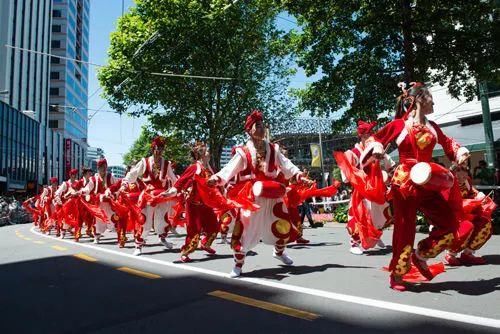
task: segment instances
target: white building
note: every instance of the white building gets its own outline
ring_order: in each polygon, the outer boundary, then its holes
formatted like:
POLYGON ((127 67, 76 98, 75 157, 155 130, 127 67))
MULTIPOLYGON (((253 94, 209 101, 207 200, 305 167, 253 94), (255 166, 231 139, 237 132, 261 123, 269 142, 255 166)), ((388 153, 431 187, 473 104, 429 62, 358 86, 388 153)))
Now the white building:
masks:
POLYGON ((125 176, 126 172, 126 168, 123 166, 110 166, 109 165, 108 170, 115 178, 122 178, 125 176))
POLYGON ((89 167, 94 171, 98 170, 97 169, 97 160, 101 159, 104 155, 104 151, 100 148, 94 147, 88 147, 87 151, 86 160, 89 161, 89 167))

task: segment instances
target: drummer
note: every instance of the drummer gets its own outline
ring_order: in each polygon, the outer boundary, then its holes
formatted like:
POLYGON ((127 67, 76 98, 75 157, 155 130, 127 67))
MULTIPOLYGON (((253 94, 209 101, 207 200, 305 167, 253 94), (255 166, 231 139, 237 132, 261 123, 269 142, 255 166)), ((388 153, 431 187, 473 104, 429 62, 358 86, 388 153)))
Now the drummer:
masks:
POLYGON ((240 210, 239 217, 236 221, 232 236, 232 246, 234 253, 235 265, 229 277, 237 277, 241 275, 246 253, 258 244, 261 239, 265 243, 274 245, 273 257, 277 259, 286 265, 292 265, 293 261, 285 252, 286 245, 289 240, 292 227, 289 214, 283 200, 285 193, 285 187, 280 181, 280 174, 294 182, 310 182, 294 164, 280 152, 279 146, 265 139, 265 131, 262 112, 255 110, 248 116, 244 127, 250 138, 246 145, 236 148, 236 153, 230 161, 222 170, 210 177, 209 185, 224 185, 235 176, 239 174, 239 182, 254 184, 255 203, 260 207, 257 211, 251 212, 240 210))
POLYGON ((393 197, 395 226, 393 236, 393 256, 390 265, 390 288, 400 291, 406 290, 406 285, 402 278, 409 270, 412 263, 429 281, 434 277, 427 265, 427 259, 435 257, 446 249, 455 248, 463 244, 470 234, 472 229, 472 224, 467 221, 458 222, 457 213, 461 204, 451 201, 452 196, 447 200, 440 191, 426 189, 413 183, 410 177, 410 172, 413 166, 419 162, 431 162, 434 146, 438 143, 442 146, 449 159, 462 165, 470 156, 467 149, 445 135, 436 123, 428 120, 426 116, 433 112, 433 98, 427 87, 421 83, 411 83, 410 89, 406 90, 405 84, 399 84, 403 91, 397 102, 395 119, 386 125, 371 137, 361 160, 365 161, 371 154, 378 158, 383 158, 384 148, 394 140, 398 146, 400 164, 396 167, 391 183, 391 189, 393 197), (420 210, 433 225, 432 231, 428 237, 419 242, 416 250, 413 249, 415 234, 416 211, 420 210))
MULTIPOLYGON (((155 137, 151 144, 152 156, 142 159, 133 167, 130 170, 122 181, 122 187, 119 192, 126 191, 128 184, 136 182, 138 178, 142 178, 142 182, 145 184, 146 190, 150 192, 154 195, 173 195, 173 193, 168 193, 168 190, 175 190, 173 186, 177 180, 177 177, 173 171, 171 162, 163 158, 163 154, 165 147, 165 139, 162 137, 155 137)), ((136 231, 135 240, 136 247, 133 255, 138 256, 142 254, 142 249, 148 236, 149 232, 153 225, 161 243, 168 249, 172 249, 174 245, 166 240, 171 225, 168 217, 173 205, 172 201, 159 203, 154 206, 148 205, 142 210, 145 217, 145 224, 136 231)))

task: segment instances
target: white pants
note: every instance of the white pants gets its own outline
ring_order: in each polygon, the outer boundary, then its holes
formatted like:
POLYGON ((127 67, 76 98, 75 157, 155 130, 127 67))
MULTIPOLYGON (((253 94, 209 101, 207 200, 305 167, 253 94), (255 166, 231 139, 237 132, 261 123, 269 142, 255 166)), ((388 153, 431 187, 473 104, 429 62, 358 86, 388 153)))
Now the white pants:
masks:
POLYGON ((255 203, 261 207, 256 212, 250 212, 245 210, 241 210, 240 219, 243 226, 243 230, 240 240, 242 252, 249 251, 257 245, 262 240, 265 244, 275 245, 279 239, 288 239, 290 234, 291 228, 287 209, 282 199, 270 199, 257 197, 255 203), (276 214, 280 216, 279 218, 276 214))
POLYGON ((145 221, 142 232, 141 237, 145 242, 154 222, 154 227, 155 231, 161 240, 163 234, 165 236, 168 231, 165 231, 166 227, 171 224, 166 222, 169 220, 168 215, 172 214, 173 201, 158 204, 154 207, 148 206, 141 211, 146 216, 145 221))
POLYGON ((96 234, 102 234, 106 231, 108 224, 112 224, 111 219, 111 218, 114 213, 114 212, 111 208, 110 204, 106 202, 101 202, 100 204, 100 208, 105 212, 107 217, 107 221, 103 221, 100 219, 96 218, 95 228, 96 234))

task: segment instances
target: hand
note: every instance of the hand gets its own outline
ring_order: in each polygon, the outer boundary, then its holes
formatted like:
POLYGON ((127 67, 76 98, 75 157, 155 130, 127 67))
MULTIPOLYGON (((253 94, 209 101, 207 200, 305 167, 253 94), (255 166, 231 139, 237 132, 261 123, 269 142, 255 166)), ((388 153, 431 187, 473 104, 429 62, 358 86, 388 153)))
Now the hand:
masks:
POLYGON ((304 184, 309 186, 313 184, 314 184, 315 181, 310 179, 306 177, 301 177, 300 180, 300 182, 304 184))
POLYGON ((216 185, 217 185, 218 181, 218 178, 216 176, 212 176, 208 179, 207 184, 208 186, 212 187, 216 185))
POLYGON ((176 195, 177 193, 177 189, 173 187, 171 187, 171 188, 161 194, 164 197, 171 197, 176 195))
POLYGON ((461 155, 458 160, 457 162, 459 165, 463 165, 467 162, 470 157, 470 153, 466 153, 466 154, 461 155))

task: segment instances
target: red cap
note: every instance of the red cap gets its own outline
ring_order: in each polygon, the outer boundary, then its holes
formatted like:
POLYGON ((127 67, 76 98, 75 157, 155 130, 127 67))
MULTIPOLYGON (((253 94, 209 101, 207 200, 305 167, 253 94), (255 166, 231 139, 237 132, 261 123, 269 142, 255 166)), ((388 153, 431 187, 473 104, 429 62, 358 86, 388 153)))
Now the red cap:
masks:
POLYGON ((165 146, 165 139, 163 137, 159 136, 158 136, 154 138, 151 143, 151 148, 154 149, 156 147, 160 148, 164 148, 165 146))
POLYGON ((52 177, 51 179, 50 177, 50 182, 51 184, 54 183, 58 184, 59 182, 58 183, 58 178, 56 177, 52 177))
POLYGON ((105 158, 101 158, 103 159, 98 160, 97 165, 98 168, 104 165, 108 166, 107 165, 107 160, 105 158))
POLYGON ((250 131, 255 123, 263 120, 263 116, 261 112, 258 110, 254 110, 247 116, 244 128, 246 132, 250 132, 250 131))
POLYGON ((71 169, 69 172, 70 177, 71 176, 76 175, 78 175, 78 170, 76 169, 71 169))
POLYGON ((359 120, 357 130, 358 136, 369 134, 371 134, 373 133, 373 129, 377 124, 377 122, 373 121, 375 122, 368 123, 361 120, 359 120))

